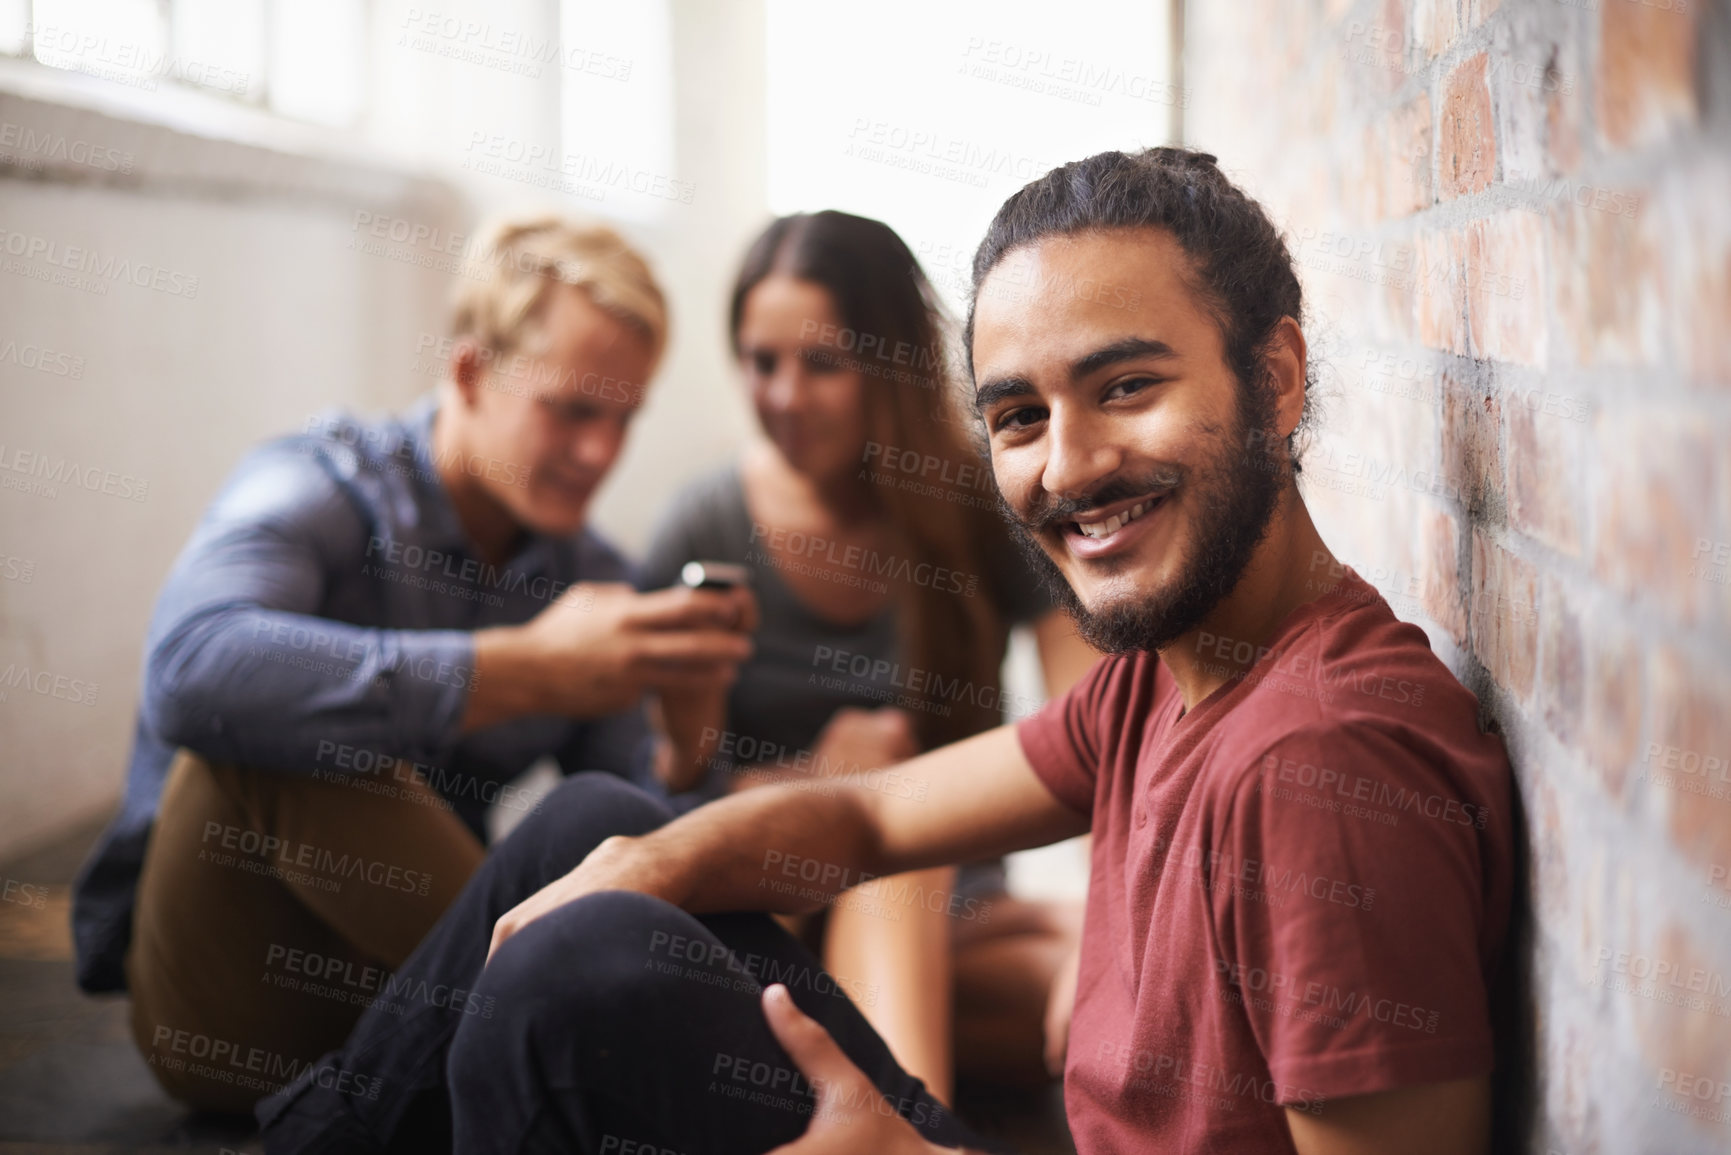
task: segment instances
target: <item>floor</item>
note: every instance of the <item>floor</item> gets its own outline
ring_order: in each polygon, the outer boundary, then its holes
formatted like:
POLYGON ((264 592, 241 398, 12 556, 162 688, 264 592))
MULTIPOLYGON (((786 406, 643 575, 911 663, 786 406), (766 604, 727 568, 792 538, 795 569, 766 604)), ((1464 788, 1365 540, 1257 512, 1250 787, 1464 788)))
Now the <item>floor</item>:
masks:
MULTIPOLYGON (((15 883, 2 892, 23 900, 0 901, 0 1155, 105 1155, 201 1152, 205 1155, 258 1155, 263 1151, 245 1121, 193 1116, 161 1093, 130 1040, 124 999, 86 997, 74 986, 68 913, 70 881, 98 830, 91 828, 31 857, 0 865, 0 884, 15 883)), ((959 1108, 986 1136, 1001 1139, 1028 1155, 1074 1155, 1063 1126, 1060 1089, 1053 1087, 1047 1096, 963 1091, 959 1108)))

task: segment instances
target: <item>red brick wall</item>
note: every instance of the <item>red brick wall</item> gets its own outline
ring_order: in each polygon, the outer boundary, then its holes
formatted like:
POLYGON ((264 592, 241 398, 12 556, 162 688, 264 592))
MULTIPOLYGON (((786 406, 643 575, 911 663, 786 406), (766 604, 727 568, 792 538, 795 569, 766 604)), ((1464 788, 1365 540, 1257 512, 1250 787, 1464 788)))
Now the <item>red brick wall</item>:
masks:
POLYGON ((1535 1054, 1531 1152, 1731 1151, 1731 98, 1731 19, 1714 0, 1248 0, 1189 4, 1186 19, 1187 144, 1209 150, 1285 224, 1313 311, 1305 325, 1319 370, 1323 419, 1305 466, 1307 498, 1335 552, 1383 589, 1400 615, 1418 621, 1504 734, 1517 771, 1530 859, 1529 1025, 1535 1054))

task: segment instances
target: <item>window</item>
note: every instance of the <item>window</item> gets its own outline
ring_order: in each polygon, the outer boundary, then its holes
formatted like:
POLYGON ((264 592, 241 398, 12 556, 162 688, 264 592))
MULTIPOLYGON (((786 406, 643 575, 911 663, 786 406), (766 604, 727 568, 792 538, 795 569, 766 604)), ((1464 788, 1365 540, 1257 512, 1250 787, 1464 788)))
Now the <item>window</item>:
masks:
POLYGON ((368 0, 33 0, 0 0, 0 52, 33 57, 43 65, 80 72, 140 91, 182 87, 265 108, 286 117, 339 128, 357 128, 363 116, 368 0))
POLYGON ((883 0, 845 7, 769 0, 768 91, 769 198, 775 213, 834 208, 877 216, 900 232, 942 295, 955 307, 967 296, 973 246, 1006 196, 1057 164, 1109 148, 1135 148, 1165 142, 1171 104, 1180 97, 1169 82, 1168 19, 1165 4, 1146 0, 1077 0, 955 5, 918 0, 883 0))

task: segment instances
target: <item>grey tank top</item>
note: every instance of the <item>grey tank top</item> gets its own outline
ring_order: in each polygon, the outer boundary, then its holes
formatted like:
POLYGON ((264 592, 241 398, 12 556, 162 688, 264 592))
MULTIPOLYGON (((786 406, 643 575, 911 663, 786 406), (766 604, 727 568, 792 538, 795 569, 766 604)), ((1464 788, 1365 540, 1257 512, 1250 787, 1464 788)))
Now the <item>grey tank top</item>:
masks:
MULTIPOLYGON (((723 795, 732 766, 774 764, 796 769, 811 768, 816 738, 835 711, 843 707, 874 708, 885 705, 937 708, 917 693, 919 674, 902 664, 894 603, 858 625, 839 625, 814 613, 801 602, 782 576, 765 538, 768 528, 754 525, 737 463, 694 480, 677 495, 656 530, 638 577, 639 589, 659 589, 674 583, 686 561, 711 559, 748 566, 762 614, 754 654, 742 667, 729 696, 727 722, 720 749, 698 791, 707 798, 723 795)), ((999 597, 1004 616, 1012 623, 1030 622, 1051 608, 1051 600, 1017 556, 1004 562, 1015 575, 995 591, 976 591, 999 597)), ((844 570, 845 580, 878 581, 868 563, 844 570)), ((790 542, 794 558, 781 564, 801 564, 802 542, 790 542)), ((969 574, 936 578, 965 588, 969 574)))

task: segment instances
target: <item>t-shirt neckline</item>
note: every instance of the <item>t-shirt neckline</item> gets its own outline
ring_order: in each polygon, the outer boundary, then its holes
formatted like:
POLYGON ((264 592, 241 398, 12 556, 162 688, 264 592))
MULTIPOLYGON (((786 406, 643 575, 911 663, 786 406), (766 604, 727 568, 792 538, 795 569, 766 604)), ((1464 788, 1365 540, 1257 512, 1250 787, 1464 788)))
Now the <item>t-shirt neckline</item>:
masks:
POLYGON ((1264 646, 1264 652, 1240 674, 1230 678, 1190 709, 1184 707, 1182 695, 1177 695, 1178 712, 1170 728, 1174 731, 1199 715, 1210 712, 1252 680, 1250 675, 1265 662, 1272 659, 1306 629, 1338 613, 1371 603, 1371 599, 1363 596, 1362 591, 1375 591, 1350 567, 1344 567, 1342 578, 1332 589, 1294 608, 1281 622, 1264 646), (1351 598, 1344 597, 1349 586, 1359 595, 1351 598))

